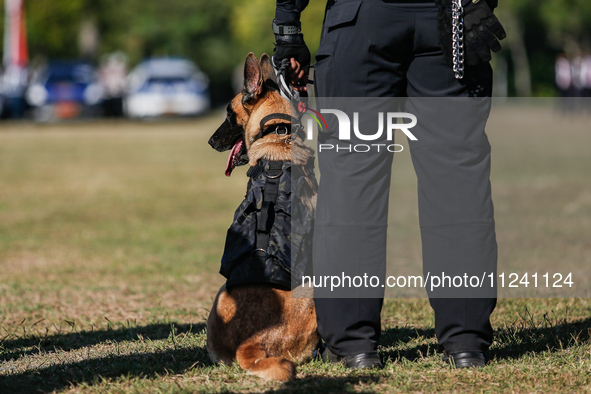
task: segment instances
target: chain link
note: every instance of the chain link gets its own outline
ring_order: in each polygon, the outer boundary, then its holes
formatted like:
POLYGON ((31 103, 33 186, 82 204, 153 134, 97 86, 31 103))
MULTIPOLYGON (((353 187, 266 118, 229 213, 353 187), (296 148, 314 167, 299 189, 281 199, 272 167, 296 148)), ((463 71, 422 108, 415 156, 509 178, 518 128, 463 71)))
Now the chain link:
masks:
POLYGON ((456 79, 462 79, 464 76, 464 34, 463 27, 464 23, 463 18, 463 7, 461 1, 463 0, 452 0, 452 45, 453 69, 456 79))

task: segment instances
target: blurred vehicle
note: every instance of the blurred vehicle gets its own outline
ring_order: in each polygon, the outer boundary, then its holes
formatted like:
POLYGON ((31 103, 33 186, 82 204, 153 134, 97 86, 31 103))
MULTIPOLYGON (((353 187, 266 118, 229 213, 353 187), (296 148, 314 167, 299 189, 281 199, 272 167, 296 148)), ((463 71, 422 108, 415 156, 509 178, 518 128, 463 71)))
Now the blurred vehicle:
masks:
POLYGON ((4 104, 4 100, 5 100, 2 92, 2 88, 0 85, 0 119, 2 119, 6 117, 5 113, 4 104))
POLYGON ((98 116, 102 110, 101 105, 103 98, 103 89, 97 80, 95 69, 91 64, 78 60, 50 62, 47 66, 35 72, 26 94, 26 100, 33 110, 34 119, 40 121, 47 121, 55 119, 64 119, 82 116, 98 116))
POLYGON ((207 76, 191 61, 180 58, 153 58, 140 63, 129 75, 127 94, 123 102, 124 113, 129 117, 136 118, 144 118, 171 115, 196 115, 210 109, 209 82, 207 76))

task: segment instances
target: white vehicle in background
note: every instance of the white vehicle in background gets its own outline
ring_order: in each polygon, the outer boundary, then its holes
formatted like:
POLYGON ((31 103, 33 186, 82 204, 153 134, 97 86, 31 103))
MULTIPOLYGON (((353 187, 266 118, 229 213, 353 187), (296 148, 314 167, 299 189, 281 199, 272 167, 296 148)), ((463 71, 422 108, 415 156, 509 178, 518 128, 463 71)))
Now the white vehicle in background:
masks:
POLYGON ((207 76, 191 61, 180 58, 153 58, 142 62, 131 72, 128 78, 127 93, 123 101, 123 107, 125 115, 132 118, 146 118, 170 115, 177 115, 188 116, 202 113, 210 108, 209 84, 207 76))

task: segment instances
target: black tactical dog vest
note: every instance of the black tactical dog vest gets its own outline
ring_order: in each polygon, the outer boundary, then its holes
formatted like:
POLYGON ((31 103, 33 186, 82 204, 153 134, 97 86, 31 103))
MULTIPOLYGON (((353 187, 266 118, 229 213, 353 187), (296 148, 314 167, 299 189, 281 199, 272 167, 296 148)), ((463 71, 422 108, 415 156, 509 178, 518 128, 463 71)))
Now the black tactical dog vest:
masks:
POLYGON ((236 211, 232 225, 228 230, 220 273, 227 278, 226 286, 229 288, 235 285, 254 283, 268 283, 287 289, 291 289, 299 285, 302 277, 311 258, 312 238, 314 214, 295 197, 303 195, 306 183, 305 172, 314 178, 313 165, 308 165, 305 169, 290 162, 260 160, 256 166, 250 168, 247 174, 250 178, 245 198, 236 211))

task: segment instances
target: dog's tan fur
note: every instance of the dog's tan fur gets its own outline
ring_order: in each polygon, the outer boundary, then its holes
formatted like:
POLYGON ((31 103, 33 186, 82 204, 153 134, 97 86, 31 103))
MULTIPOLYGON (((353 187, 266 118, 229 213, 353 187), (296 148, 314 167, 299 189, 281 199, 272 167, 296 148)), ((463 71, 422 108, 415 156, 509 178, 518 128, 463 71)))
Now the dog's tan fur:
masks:
MULTIPOLYGON (((295 377, 296 364, 310 360, 318 340, 315 310, 311 290, 306 293, 300 287, 292 292, 278 289, 268 285, 254 284, 238 286, 228 290, 224 285, 217 294, 207 322, 207 347, 212 361, 230 364, 235 361, 243 368, 264 379, 285 381, 295 377)), ((268 114, 277 113, 292 114, 291 104, 276 91, 264 88, 265 79, 275 79, 269 57, 263 54, 260 64, 252 53, 247 56, 245 67, 245 91, 233 99, 231 105, 237 121, 244 128, 244 139, 248 150, 249 164, 254 167, 260 159, 290 161, 297 165, 303 165, 313 158, 313 151, 299 139, 273 134, 260 138, 260 121, 268 114), (243 99, 248 94, 249 100, 243 99)), ((315 207, 314 180, 308 179, 309 189, 302 197, 303 203, 310 207, 315 207)), ((282 121, 275 119, 268 122, 266 126, 282 121)))

